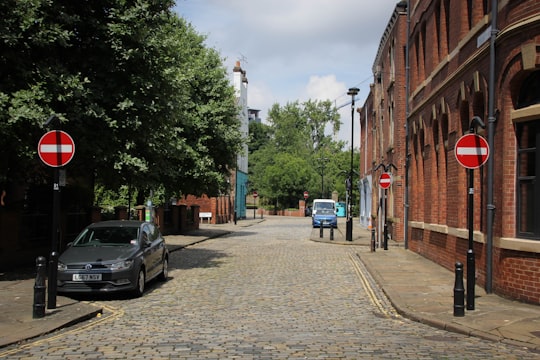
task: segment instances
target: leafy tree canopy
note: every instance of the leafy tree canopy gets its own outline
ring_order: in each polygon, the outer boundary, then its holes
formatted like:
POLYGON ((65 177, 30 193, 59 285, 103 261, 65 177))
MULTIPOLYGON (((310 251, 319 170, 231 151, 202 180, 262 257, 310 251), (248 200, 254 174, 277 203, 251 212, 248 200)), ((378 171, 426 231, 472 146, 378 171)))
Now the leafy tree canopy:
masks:
POLYGON ((236 155, 245 139, 241 139, 234 92, 217 51, 204 47, 204 37, 171 11, 174 1, 150 1, 99 0, 85 1, 59 0, 5 0, 0 3, 0 94, 0 148, 7 149, 0 158, 0 182, 42 182, 48 175, 37 156, 37 142, 47 129, 43 123, 53 114, 57 114, 54 126, 70 133, 76 144, 75 156, 68 169, 71 175, 90 178, 110 189, 116 189, 127 183, 139 188, 164 188, 171 192, 213 195, 226 188, 224 177, 236 163, 236 155))
MULTIPOLYGON (((304 103, 294 102, 282 106, 274 104, 268 114, 268 126, 251 125, 250 130, 252 139, 257 139, 250 155, 250 177, 253 186, 262 198, 281 207, 296 207, 299 199, 303 199, 303 192, 308 191, 312 198, 331 197, 331 191, 337 191, 341 199, 345 199, 345 180, 350 170, 350 151, 344 150, 344 142, 334 140, 332 134, 338 132, 340 127, 339 114, 329 101, 310 101, 304 103)), ((358 153, 354 153, 354 169, 358 168, 358 153)))

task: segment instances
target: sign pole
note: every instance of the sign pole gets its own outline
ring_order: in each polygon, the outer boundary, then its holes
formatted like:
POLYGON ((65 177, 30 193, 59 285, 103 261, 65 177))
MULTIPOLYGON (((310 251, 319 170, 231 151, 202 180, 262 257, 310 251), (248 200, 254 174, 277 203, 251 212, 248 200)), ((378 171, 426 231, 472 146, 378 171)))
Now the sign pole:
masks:
POLYGON ((59 231, 60 196, 60 182, 59 177, 60 171, 58 167, 54 168, 53 193, 53 208, 52 231, 52 241, 51 252, 49 261, 48 296, 47 309, 56 309, 57 281, 58 253, 59 231))
POLYGON ((467 288, 466 290, 467 310, 475 310, 475 285, 476 281, 475 276, 476 271, 475 266, 474 241, 474 169, 482 166, 489 159, 489 144, 480 136, 475 133, 476 125, 485 128, 485 125, 479 116, 474 116, 470 123, 469 134, 464 135, 457 141, 454 149, 456 159, 460 164, 467 169, 468 181, 467 213, 468 239, 467 262, 467 288))
POLYGON ((254 215, 253 218, 256 219, 256 200, 258 196, 258 192, 257 191, 253 191, 253 211, 254 215))
MULTIPOLYGON (((60 167, 64 166, 72 160, 75 150, 75 145, 70 135, 60 130, 52 130, 43 135, 38 143, 38 154, 42 161, 47 165, 54 168, 53 181, 53 197, 51 254, 50 254, 48 274, 48 294, 47 309, 56 309, 57 281, 57 272, 59 252, 60 220, 60 167)), ((51 115, 44 125, 48 125, 57 116, 51 115)))
POLYGON ((473 235, 474 219, 474 169, 468 169, 468 178, 469 183, 468 196, 468 240, 467 263, 467 289, 466 293, 467 301, 467 310, 475 310, 475 260, 473 235))

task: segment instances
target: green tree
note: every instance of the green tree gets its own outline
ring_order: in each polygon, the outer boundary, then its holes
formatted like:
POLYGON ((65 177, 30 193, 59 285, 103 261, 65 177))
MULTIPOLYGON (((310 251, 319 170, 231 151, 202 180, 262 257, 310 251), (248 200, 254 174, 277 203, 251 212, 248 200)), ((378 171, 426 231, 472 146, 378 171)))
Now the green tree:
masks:
POLYGON ((0 180, 38 182, 48 174, 37 159, 36 148, 39 138, 46 130, 42 123, 54 113, 60 121, 54 127, 69 131, 76 143, 75 159, 69 165, 70 174, 91 178, 112 190, 128 183, 140 189, 164 187, 166 191, 213 195, 226 187, 225 176, 236 163, 236 155, 243 140, 240 135, 234 93, 218 53, 205 47, 204 38, 171 11, 174 1, 148 1, 127 2, 120 0, 73 1, 69 0, 7 0, 0 3, 0 38, 0 132, 0 148, 12 150, 4 153, 0 159, 0 180))
POLYGON ((299 199, 303 199, 303 193, 308 185, 313 179, 315 175, 307 160, 288 153, 278 153, 274 158, 272 164, 264 169, 262 176, 262 184, 265 195, 274 200, 275 206, 288 207, 296 207, 299 199))
POLYGON ((325 183, 328 189, 333 189, 339 178, 339 169, 343 167, 337 160, 343 146, 343 142, 333 140, 331 135, 326 134, 329 127, 331 132, 339 131, 339 115, 329 101, 309 101, 302 104, 298 102, 289 103, 284 106, 274 104, 267 115, 270 128, 268 132, 269 136, 258 149, 250 155, 250 178, 262 197, 266 197, 272 202, 283 207, 296 207, 299 199, 303 199, 303 192, 307 191, 314 195, 320 193, 321 185, 320 169, 321 159, 326 158, 328 163, 325 170, 325 183))
POLYGON ((272 135, 272 129, 270 126, 263 123, 259 123, 254 121, 249 123, 249 134, 250 138, 248 151, 250 155, 257 151, 264 146, 268 144, 271 139, 272 135))

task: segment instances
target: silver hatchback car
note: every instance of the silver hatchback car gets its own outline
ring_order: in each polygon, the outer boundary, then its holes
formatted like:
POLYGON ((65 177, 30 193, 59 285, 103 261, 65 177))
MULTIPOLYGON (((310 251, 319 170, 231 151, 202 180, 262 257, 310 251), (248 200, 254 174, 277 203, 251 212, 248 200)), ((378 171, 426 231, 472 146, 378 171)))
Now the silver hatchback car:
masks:
POLYGON ((138 297, 144 293, 146 283, 158 276, 163 281, 167 280, 169 254, 164 240, 157 226, 151 223, 138 221, 105 221, 92 224, 85 228, 60 256, 58 262, 57 289, 58 293, 102 293, 120 291, 127 291, 138 297))

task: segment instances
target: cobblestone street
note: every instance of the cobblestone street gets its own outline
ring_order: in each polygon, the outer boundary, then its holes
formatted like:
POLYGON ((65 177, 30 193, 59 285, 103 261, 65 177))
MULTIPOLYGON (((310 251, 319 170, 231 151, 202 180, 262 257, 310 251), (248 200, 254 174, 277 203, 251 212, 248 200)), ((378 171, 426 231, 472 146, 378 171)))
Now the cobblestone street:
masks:
MULTIPOLYGON (((369 247, 335 245, 309 241, 311 226, 310 218, 270 218, 260 223, 226 236, 206 241, 171 254, 169 282, 151 284, 143 297, 136 299, 118 297, 97 299, 106 309, 102 318, 18 346, 2 349, 0 357, 12 359, 46 358, 51 359, 357 359, 365 358, 398 359, 535 359, 538 355, 516 347, 451 333, 408 320, 397 315, 364 268, 356 253, 369 251, 369 247)), ((344 220, 338 225, 344 228, 344 220)))

